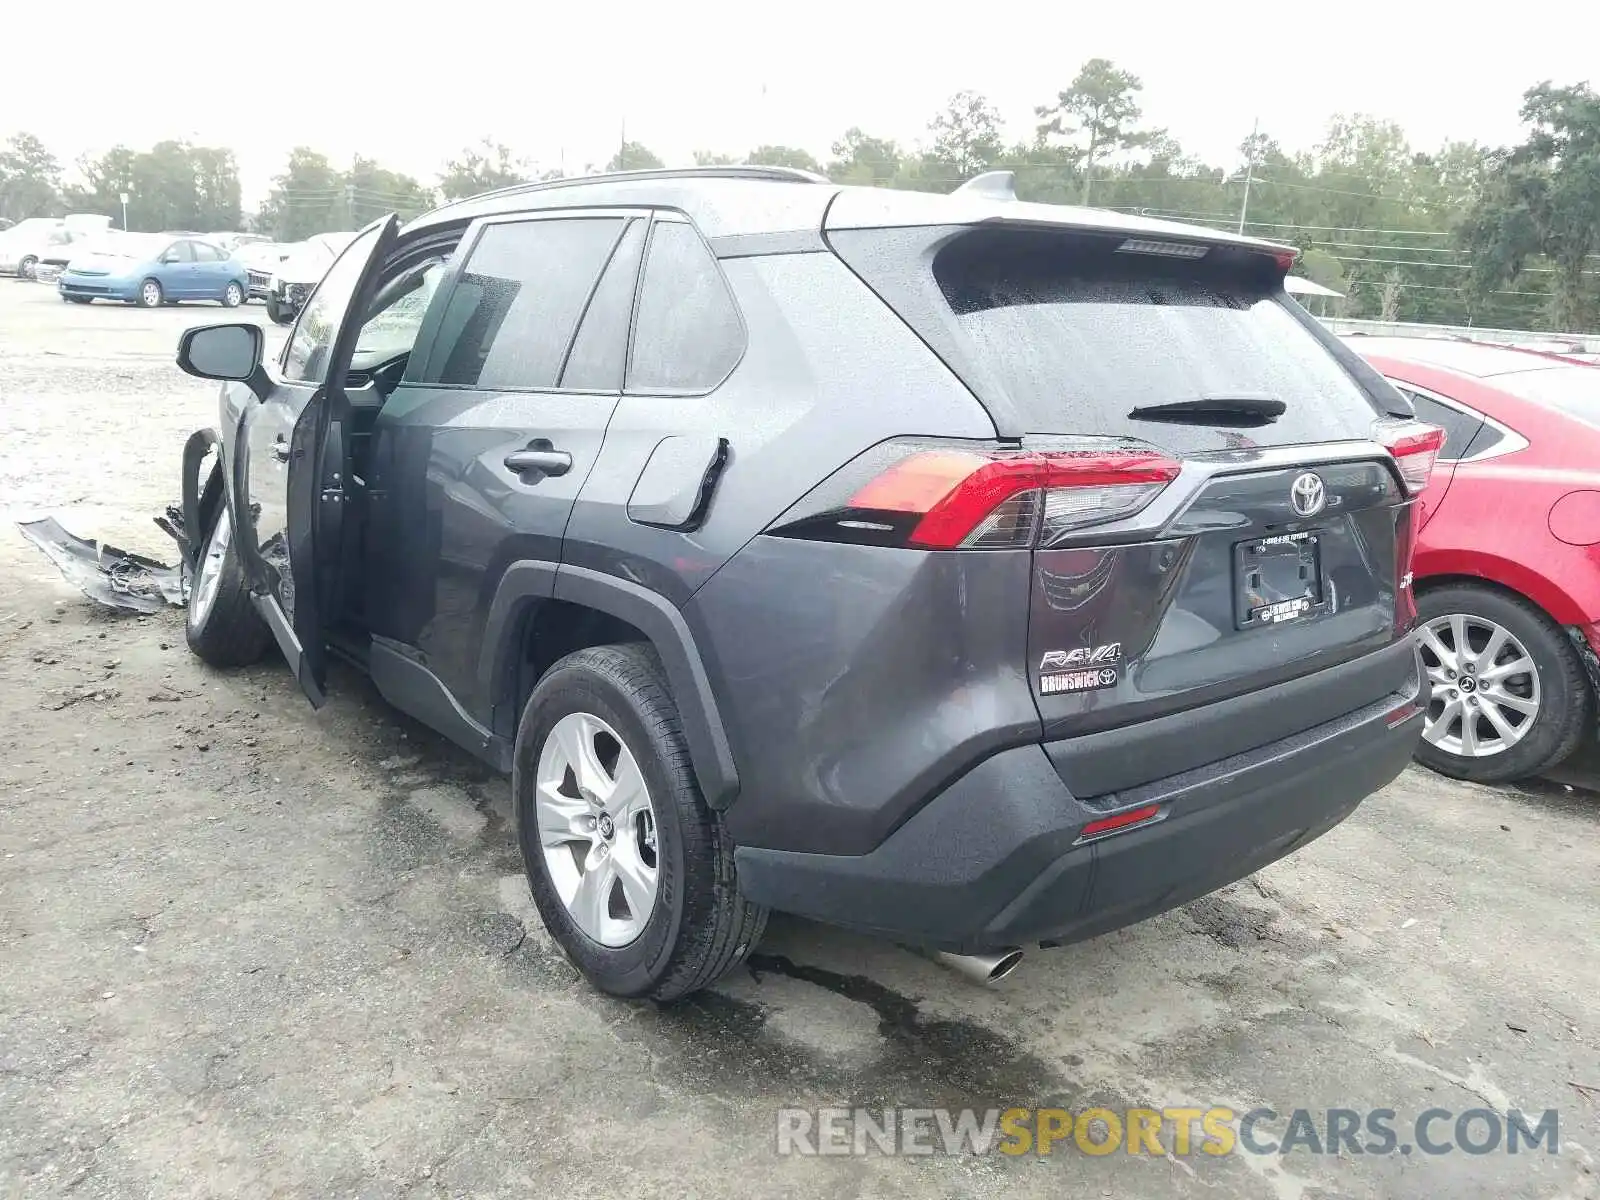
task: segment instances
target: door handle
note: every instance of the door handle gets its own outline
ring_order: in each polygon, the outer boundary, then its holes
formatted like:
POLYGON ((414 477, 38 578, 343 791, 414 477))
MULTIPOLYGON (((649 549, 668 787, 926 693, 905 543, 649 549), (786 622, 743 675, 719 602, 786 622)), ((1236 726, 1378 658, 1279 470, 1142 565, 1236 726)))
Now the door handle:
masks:
POLYGON ((288 442, 281 434, 276 439, 273 445, 273 455, 276 460, 283 463, 288 462, 290 455, 290 448, 288 442))
POLYGON ((527 449, 507 454, 503 464, 511 471, 519 475, 536 473, 548 476, 562 476, 570 470, 573 460, 570 454, 552 449, 527 449))

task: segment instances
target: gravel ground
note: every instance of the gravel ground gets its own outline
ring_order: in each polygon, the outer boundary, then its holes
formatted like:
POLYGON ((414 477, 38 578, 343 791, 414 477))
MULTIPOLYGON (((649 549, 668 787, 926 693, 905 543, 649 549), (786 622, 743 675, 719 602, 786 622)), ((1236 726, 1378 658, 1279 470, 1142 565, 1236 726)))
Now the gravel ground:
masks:
MULTIPOLYGON (((1136 928, 1030 958, 1000 986, 982 990, 898 948, 778 918, 752 968, 683 1006, 611 1002, 588 991, 554 951, 531 907, 509 827, 507 785, 384 706, 357 676, 336 674, 330 705, 313 714, 280 666, 214 674, 186 654, 179 616, 119 617, 79 597, 7 523, 0 539, 0 1196, 525 1196, 558 1177, 565 1194, 852 1197, 903 1193, 972 1196, 1596 1196, 1591 1149, 1600 1145, 1600 796, 1590 783, 1498 790, 1456 784, 1414 769, 1321 842, 1239 886, 1136 928), (1087 1105, 1395 1109, 1402 1138, 1424 1109, 1559 1110, 1559 1154, 1091 1156, 778 1157, 774 1113, 787 1105, 1087 1105)), ((73 531, 171 559, 150 517, 177 494, 177 455, 188 430, 214 421, 214 392, 170 364, 177 331, 220 312, 63 306, 47 287, 0 281, 0 500, 8 519, 53 512, 73 531)))

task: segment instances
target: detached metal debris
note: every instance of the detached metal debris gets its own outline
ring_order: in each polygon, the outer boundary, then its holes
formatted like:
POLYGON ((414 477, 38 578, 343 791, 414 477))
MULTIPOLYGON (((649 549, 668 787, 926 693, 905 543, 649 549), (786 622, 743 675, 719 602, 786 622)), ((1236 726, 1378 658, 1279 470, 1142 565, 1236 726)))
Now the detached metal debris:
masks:
MULTIPOLYGON (((157 611, 167 604, 182 606, 186 603, 187 574, 182 566, 170 566, 120 548, 75 536, 63 528, 53 517, 18 523, 19 530, 55 563, 66 579, 92 599, 112 607, 147 613, 157 611)), ((175 514, 169 509, 168 520, 175 514)))
POLYGON ((188 584, 200 547, 190 540, 188 530, 209 530, 224 499, 220 465, 213 455, 219 441, 214 430, 204 429, 191 434, 185 445, 182 463, 182 500, 153 520, 176 542, 181 556, 179 565, 171 566, 129 551, 72 535, 53 518, 18 523, 18 529, 56 564, 65 578, 91 599, 115 608, 147 613, 158 611, 165 605, 186 606, 188 584), (202 487, 201 469, 209 459, 212 466, 202 487))

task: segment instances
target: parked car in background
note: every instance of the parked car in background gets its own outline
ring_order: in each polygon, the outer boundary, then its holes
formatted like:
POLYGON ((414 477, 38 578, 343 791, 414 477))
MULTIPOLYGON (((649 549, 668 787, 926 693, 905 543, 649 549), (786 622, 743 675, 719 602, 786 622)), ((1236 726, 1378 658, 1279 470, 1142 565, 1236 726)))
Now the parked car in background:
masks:
POLYGON ((316 235, 292 247, 290 254, 277 268, 268 284, 266 302, 269 318, 279 324, 291 324, 306 300, 339 255, 357 236, 352 232, 329 232, 316 235))
POLYGON ((99 214, 70 214, 63 218, 29 218, 0 234, 0 275, 12 275, 24 279, 32 279, 39 262, 52 252, 59 252, 61 248, 102 234, 110 229, 110 218, 99 214))
POLYGON ((72 236, 60 218, 28 218, 0 234, 0 275, 8 275, 30 280, 41 256, 49 250, 72 240, 72 236))
POLYGON ((233 256, 246 267, 248 282, 248 300, 265 300, 270 290, 273 275, 294 250, 294 245, 267 241, 242 244, 233 251, 233 256))
POLYGON ((1445 428, 1446 438, 1425 493, 1413 570, 1419 615, 1418 644, 1431 682, 1431 697, 1418 760, 1452 777, 1492 783, 1537 774, 1562 762, 1595 730, 1600 680, 1600 367, 1549 353, 1458 340, 1355 336, 1347 339, 1411 401, 1420 419, 1445 428))
POLYGON ((379 693, 512 776, 513 808, 532 894, 550 934, 598 988, 670 1000, 706 986, 750 953, 772 907, 962 957, 968 974, 1003 974, 1027 945, 1084 939, 1190 901, 1305 846, 1405 769, 1422 728, 1424 685, 1411 637, 1411 526, 1442 431, 1416 422, 1398 394, 1283 292, 1291 249, 1210 229, 1016 200, 997 175, 952 196, 840 186, 804 172, 749 167, 630 173, 514 188, 368 227, 336 260, 273 361, 256 323, 212 324, 183 336, 179 367, 224 383, 213 436, 232 481, 184 479, 189 647, 212 666, 241 666, 277 642, 297 683, 320 704, 329 649, 368 669, 379 693))
POLYGON ((255 244, 268 243, 271 239, 263 235, 243 232, 232 231, 228 232, 215 232, 204 235, 204 239, 232 254, 243 247, 255 244))
POLYGON ((64 301, 86 304, 96 299, 116 300, 148 307, 191 301, 214 301, 233 308, 243 303, 247 294, 247 278, 244 266, 207 241, 156 234, 123 234, 96 244, 93 251, 73 258, 56 283, 64 301))

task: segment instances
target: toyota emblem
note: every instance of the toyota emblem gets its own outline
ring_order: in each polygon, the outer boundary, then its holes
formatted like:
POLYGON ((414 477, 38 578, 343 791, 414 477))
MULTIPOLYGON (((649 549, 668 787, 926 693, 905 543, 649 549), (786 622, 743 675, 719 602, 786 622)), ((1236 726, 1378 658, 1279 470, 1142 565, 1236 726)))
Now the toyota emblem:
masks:
POLYGON ((1324 483, 1320 476, 1313 472, 1307 472, 1300 475, 1292 482, 1290 497, 1292 506, 1296 514, 1301 517, 1313 517, 1324 508, 1326 501, 1326 492, 1324 483))

